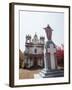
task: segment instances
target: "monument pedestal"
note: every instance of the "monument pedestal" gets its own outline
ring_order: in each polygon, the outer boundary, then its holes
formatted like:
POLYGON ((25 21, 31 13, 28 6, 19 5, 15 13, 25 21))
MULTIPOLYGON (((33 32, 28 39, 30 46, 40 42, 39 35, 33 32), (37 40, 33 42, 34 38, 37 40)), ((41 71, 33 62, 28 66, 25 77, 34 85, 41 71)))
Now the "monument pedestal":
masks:
POLYGON ((58 69, 57 67, 57 63, 56 54, 55 56, 56 51, 55 44, 54 45, 53 41, 48 41, 46 44, 46 51, 44 55, 44 64, 45 68, 38 74, 36 74, 35 73, 34 78, 45 78, 58 77, 63 77, 64 75, 64 70, 58 69))

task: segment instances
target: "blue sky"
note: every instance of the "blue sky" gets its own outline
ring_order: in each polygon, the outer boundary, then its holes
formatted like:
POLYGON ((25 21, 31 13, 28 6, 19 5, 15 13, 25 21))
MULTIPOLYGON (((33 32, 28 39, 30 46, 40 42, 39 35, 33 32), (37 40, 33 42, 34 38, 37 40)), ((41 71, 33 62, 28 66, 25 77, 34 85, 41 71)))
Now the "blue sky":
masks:
POLYGON ((59 46, 64 43, 64 13, 60 12, 62 13, 52 12, 34 12, 24 11, 20 11, 20 48, 22 52, 25 50, 25 39, 26 41, 25 37, 28 33, 29 34, 32 36, 32 39, 35 33, 39 36, 37 37, 44 36, 45 37, 45 41, 47 41, 46 34, 43 28, 47 26, 49 24, 54 31, 53 31, 52 35, 52 39, 56 45, 60 45, 59 46))

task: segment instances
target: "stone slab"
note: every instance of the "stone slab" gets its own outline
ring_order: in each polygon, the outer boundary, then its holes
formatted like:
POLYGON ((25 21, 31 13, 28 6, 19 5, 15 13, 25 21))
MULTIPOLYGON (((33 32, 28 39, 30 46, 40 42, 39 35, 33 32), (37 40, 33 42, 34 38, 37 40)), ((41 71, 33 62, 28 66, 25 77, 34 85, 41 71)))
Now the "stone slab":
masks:
POLYGON ((42 70, 39 74, 35 74, 34 77, 37 78, 45 78, 58 77, 64 77, 64 70, 47 70, 49 71, 42 70))

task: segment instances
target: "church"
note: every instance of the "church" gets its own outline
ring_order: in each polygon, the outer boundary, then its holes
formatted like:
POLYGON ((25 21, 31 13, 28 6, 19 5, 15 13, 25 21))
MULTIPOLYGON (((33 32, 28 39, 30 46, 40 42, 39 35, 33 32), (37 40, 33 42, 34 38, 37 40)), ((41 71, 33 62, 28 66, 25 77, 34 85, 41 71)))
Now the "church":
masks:
POLYGON ((36 33, 32 39, 30 35, 26 35, 25 47, 24 56, 25 56, 24 59, 24 68, 29 68, 34 67, 35 68, 39 67, 43 68, 44 66, 44 47, 45 41, 45 37, 41 36, 38 40, 38 37, 36 33))

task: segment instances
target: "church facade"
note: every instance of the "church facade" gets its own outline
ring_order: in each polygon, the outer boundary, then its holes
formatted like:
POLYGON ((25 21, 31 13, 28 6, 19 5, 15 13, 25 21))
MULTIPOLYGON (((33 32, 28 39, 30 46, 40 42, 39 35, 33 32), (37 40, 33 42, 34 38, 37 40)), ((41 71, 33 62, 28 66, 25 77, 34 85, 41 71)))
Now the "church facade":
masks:
POLYGON ((45 39, 42 35, 38 40, 38 37, 36 33, 32 39, 30 35, 27 35, 26 38, 25 46, 24 57, 25 55, 24 62, 24 68, 38 67, 38 66, 42 68, 44 67, 44 49, 45 39))

